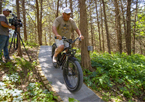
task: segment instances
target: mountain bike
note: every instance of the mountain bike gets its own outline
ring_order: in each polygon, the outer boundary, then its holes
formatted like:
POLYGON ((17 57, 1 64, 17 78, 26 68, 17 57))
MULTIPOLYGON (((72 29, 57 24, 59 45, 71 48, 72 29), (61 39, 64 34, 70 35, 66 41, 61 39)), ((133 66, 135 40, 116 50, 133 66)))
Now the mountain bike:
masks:
MULTIPOLYGON (((72 39, 68 39, 64 37, 62 37, 63 40, 69 43, 69 47, 65 47, 63 51, 59 54, 58 53, 57 59, 57 63, 54 64, 53 62, 53 66, 56 68, 62 67, 63 72, 63 76, 65 84, 67 88, 70 92, 75 92, 79 91, 82 86, 83 82, 83 74, 81 66, 77 59, 75 57, 76 49, 74 49, 73 50, 72 45, 76 40, 80 39, 78 38, 80 37, 76 38, 73 42, 72 39)), ((55 52, 55 50, 57 47, 55 43, 52 46, 52 57, 51 55, 52 59, 55 52)))

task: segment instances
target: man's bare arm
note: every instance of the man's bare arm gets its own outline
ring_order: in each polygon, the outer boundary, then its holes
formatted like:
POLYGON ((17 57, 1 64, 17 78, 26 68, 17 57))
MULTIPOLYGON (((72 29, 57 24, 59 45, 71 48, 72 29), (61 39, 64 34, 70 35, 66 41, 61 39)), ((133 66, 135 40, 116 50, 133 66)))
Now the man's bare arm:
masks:
POLYGON ((52 26, 52 30, 55 35, 57 38, 58 39, 60 39, 61 41, 62 37, 57 33, 57 30, 55 26, 52 26))
POLYGON ((83 35, 82 35, 80 30, 78 29, 76 29, 77 34, 78 34, 83 41, 84 37, 83 35))
POLYGON ((14 26, 10 26, 3 21, 0 22, 3 27, 15 29, 15 27, 14 26))
POLYGON ((57 32, 57 30, 55 26, 52 26, 52 30, 55 35, 55 36, 59 35, 57 32))

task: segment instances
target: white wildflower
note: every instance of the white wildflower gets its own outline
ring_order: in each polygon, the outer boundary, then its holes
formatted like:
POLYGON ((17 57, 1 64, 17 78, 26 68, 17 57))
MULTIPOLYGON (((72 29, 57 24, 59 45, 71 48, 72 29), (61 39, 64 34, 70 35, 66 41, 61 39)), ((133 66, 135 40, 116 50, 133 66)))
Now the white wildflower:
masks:
POLYGON ((19 78, 18 73, 13 73, 15 74, 10 75, 10 80, 13 82, 17 82, 19 78))
POLYGON ((20 97, 15 97, 13 98, 13 102, 21 102, 22 100, 22 96, 18 96, 20 97))
POLYGON ((9 81, 10 80, 7 74, 3 76, 3 81, 9 81))
POLYGON ((22 90, 15 89, 11 92, 12 96, 20 96, 22 92, 22 90))
POLYGON ((0 82, 0 86, 4 86, 5 84, 2 82, 0 82))

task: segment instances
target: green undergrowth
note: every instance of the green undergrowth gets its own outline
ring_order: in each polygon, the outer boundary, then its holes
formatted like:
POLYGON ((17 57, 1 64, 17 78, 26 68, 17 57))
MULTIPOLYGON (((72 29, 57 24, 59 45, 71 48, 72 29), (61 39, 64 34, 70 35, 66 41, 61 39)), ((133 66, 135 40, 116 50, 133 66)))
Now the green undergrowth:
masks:
POLYGON ((36 72, 35 68, 37 65, 36 61, 30 62, 26 60, 23 58, 15 58, 15 56, 12 57, 14 57, 13 61, 4 64, 0 64, 0 68, 1 72, 3 69, 5 72, 5 74, 1 76, 2 78, 0 81, 0 101, 15 102, 20 102, 25 101, 32 102, 30 101, 37 102, 55 102, 58 97, 53 95, 53 92, 46 89, 45 88, 43 84, 40 80, 36 74, 36 72))
MULTIPOLYGON (((37 60, 36 62, 37 56, 37 51, 38 45, 34 43, 26 42, 28 43, 24 43, 24 44, 29 55, 32 61, 29 61, 25 59, 26 57, 28 60, 28 56, 27 54, 23 54, 23 56, 24 58, 21 58, 16 55, 18 53, 11 53, 14 55, 9 57, 13 57, 13 59, 11 62, 5 63, 0 63, 0 101, 5 102, 57 102, 58 97, 56 96, 54 96, 54 92, 47 90, 44 85, 42 81, 37 73, 36 69, 37 65, 37 60), (1 73, 1 72, 5 72, 5 74, 1 73)), ((73 98, 68 98, 69 100, 69 102, 79 102, 75 99, 73 98)))
MULTIPOLYGON (((129 56, 125 53, 120 54, 116 53, 110 53, 112 54, 105 53, 99 54, 95 52, 94 52, 90 54, 91 58, 91 64, 94 70, 93 72, 89 71, 88 69, 84 69, 83 71, 84 77, 84 82, 85 82, 87 86, 91 87, 92 89, 102 93, 102 99, 105 101, 115 100, 116 101, 128 101, 132 102, 137 101, 145 101, 145 56, 138 54, 133 54, 130 56, 129 56)), ((80 61, 80 55, 77 55, 77 57, 80 61)))

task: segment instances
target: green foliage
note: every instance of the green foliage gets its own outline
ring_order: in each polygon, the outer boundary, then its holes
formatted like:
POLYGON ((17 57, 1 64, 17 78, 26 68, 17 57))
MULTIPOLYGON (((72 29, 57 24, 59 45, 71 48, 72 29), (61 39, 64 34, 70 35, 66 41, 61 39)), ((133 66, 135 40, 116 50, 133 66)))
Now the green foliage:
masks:
POLYGON ((144 14, 145 8, 143 12, 144 13, 139 13, 137 16, 138 20, 137 18, 136 27, 137 30, 135 31, 137 32, 136 36, 137 38, 142 36, 145 37, 145 28, 144 30, 145 26, 145 12, 144 14))
POLYGON ((31 47, 36 47, 40 45, 35 42, 27 42, 24 44, 31 47))
POLYGON ((16 102, 20 102, 25 100, 29 101, 40 102, 55 102, 53 101, 59 97, 53 95, 53 92, 49 91, 46 89, 44 89, 42 83, 39 82, 31 83, 31 81, 29 82, 27 88, 25 92, 19 89, 18 88, 17 86, 21 84, 21 80, 22 76, 26 76, 23 78, 32 77, 33 77, 33 74, 32 69, 37 65, 36 61, 30 62, 29 62, 23 58, 14 58, 14 59, 16 63, 14 64, 13 62, 9 62, 3 65, 4 66, 8 68, 9 68, 9 70, 8 74, 4 74, 6 75, 1 78, 3 79, 1 83, 0 81, 0 101, 16 102), (29 69, 29 70, 27 74, 23 75, 24 74, 22 69, 25 69, 29 69))
POLYGON ((50 92, 47 90, 46 89, 44 90, 41 89, 41 83, 35 82, 37 83, 30 83, 27 87, 27 92, 24 93, 24 97, 30 98, 30 96, 32 100, 30 101, 52 101, 53 102, 53 99, 57 99, 57 97, 53 96, 53 92, 50 91, 50 92))
POLYGON ((79 102, 79 101, 73 98, 69 98, 69 102, 79 102))
POLYGON ((35 64, 34 65, 32 64, 36 62, 34 62, 32 63, 28 61, 23 58, 19 59, 20 58, 16 58, 17 64, 19 66, 22 68, 24 68, 32 70, 33 69, 35 64))
POLYGON ((94 72, 92 72, 87 69, 86 68, 83 72, 84 76, 84 82, 93 89, 99 91, 103 89, 108 90, 115 89, 125 97, 129 99, 132 99, 132 97, 139 97, 144 93, 145 89, 145 56, 137 54, 136 54, 129 56, 125 53, 120 54, 118 53, 113 53, 111 54, 107 53, 99 54, 95 52, 91 53, 91 63, 93 68, 96 69, 94 72), (97 85, 97 89, 96 87, 97 85))

